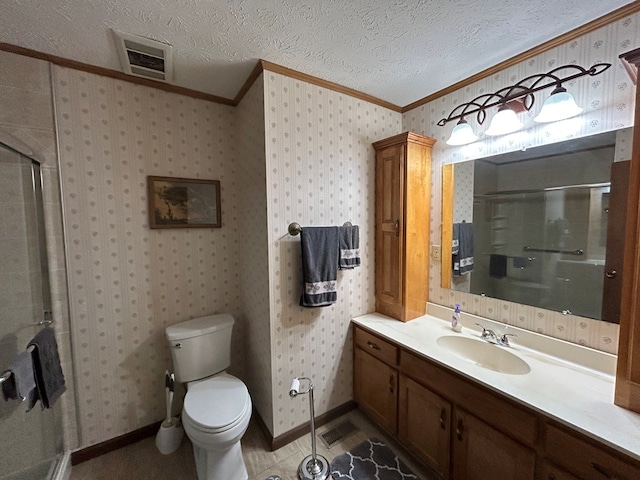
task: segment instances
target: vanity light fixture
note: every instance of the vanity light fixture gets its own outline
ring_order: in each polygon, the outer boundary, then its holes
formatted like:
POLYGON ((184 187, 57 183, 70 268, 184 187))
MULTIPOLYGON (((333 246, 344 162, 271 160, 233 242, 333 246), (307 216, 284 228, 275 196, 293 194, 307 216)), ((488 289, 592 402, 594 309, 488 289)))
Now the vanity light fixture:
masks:
POLYGON ((492 120, 489 128, 485 133, 489 135, 502 135, 514 132, 523 127, 522 123, 518 119, 516 113, 510 106, 511 102, 518 100, 525 111, 530 111, 535 102, 535 93, 548 88, 555 87, 550 96, 544 103, 540 112, 535 118, 535 122, 551 122, 565 119, 579 114, 583 111, 562 85, 563 84, 585 76, 597 76, 611 67, 611 63, 597 63, 588 69, 575 65, 564 65, 551 70, 546 73, 532 75, 523 79, 511 86, 505 87, 493 93, 483 94, 468 102, 456 106, 447 117, 440 120, 436 125, 443 126, 452 121, 459 120, 446 143, 450 145, 464 145, 478 139, 464 118, 475 114, 477 123, 481 125, 485 122, 488 110, 494 107, 499 107, 498 111, 492 120), (557 76, 560 71, 567 71, 564 77, 557 76))

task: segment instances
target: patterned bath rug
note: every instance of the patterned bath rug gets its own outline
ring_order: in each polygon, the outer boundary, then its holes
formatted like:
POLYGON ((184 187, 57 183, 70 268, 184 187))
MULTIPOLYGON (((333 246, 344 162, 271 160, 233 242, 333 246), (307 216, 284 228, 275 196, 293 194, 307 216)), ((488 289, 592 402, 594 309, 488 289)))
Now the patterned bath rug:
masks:
POLYGON ((378 439, 371 438, 353 448, 348 452, 336 457, 331 463, 331 474, 334 480, 407 480, 411 479, 418 480, 418 478, 397 456, 385 443, 378 439))

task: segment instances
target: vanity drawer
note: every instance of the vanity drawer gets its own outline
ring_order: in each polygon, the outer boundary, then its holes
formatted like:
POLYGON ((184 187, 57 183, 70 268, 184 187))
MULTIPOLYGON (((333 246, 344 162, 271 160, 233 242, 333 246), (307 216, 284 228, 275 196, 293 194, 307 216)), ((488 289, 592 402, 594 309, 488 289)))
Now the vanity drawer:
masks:
POLYGON ((391 366, 398 366, 398 356, 399 350, 397 346, 382 339, 356 326, 354 335, 356 346, 382 361, 391 366))
POLYGON ((537 430, 538 420, 534 414, 517 406, 482 388, 476 386, 470 382, 424 359, 406 351, 402 350, 400 356, 400 368, 401 372, 456 404, 483 421, 508 435, 529 445, 535 444, 537 437, 537 430))
POLYGON ((606 450, 552 425, 547 425, 544 445, 547 455, 553 458, 556 463, 562 465, 575 475, 586 480, 635 480, 640 479, 640 462, 634 462, 631 458, 623 459, 621 455, 610 453, 606 450))

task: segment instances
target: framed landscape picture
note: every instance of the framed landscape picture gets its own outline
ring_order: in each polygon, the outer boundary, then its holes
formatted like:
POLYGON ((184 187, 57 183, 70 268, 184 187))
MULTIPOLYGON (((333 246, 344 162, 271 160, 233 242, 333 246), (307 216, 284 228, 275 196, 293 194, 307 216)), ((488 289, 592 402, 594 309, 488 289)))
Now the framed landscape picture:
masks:
POLYGON ((221 228, 220 187, 220 182, 216 180, 208 180, 168 177, 148 176, 149 225, 151 229, 174 228, 221 228))

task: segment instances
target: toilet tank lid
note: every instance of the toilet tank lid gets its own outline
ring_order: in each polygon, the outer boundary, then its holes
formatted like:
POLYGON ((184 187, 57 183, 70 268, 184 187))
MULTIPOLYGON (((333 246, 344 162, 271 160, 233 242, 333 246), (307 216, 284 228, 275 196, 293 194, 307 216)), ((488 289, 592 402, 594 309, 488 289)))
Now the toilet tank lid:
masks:
POLYGON ((230 314, 218 314, 197 318, 179 323, 166 328, 166 336, 169 341, 180 340, 211 333, 218 330, 231 327, 235 321, 230 314))

